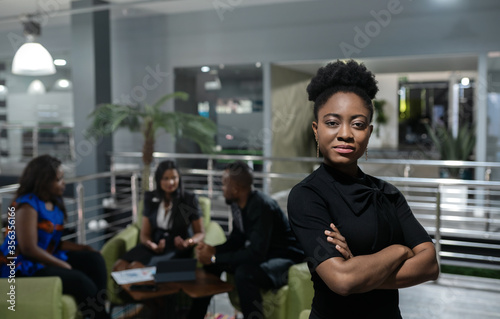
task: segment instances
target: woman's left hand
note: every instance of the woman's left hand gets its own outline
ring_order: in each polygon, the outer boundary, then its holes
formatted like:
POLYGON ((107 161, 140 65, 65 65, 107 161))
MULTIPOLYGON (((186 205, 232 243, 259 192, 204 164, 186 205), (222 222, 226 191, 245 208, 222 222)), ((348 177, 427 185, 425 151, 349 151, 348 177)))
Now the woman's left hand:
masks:
POLYGON ((325 230, 325 234, 327 237, 327 241, 335 245, 335 248, 342 254, 345 259, 346 260, 347 260, 354 257, 350 250, 346 241, 345 237, 342 236, 339 231, 333 223, 331 223, 330 226, 332 230, 333 231, 327 230, 325 230))
POLYGON ((174 243, 175 247, 179 250, 183 250, 189 247, 190 246, 188 240, 184 240, 181 236, 176 236, 174 239, 174 243))

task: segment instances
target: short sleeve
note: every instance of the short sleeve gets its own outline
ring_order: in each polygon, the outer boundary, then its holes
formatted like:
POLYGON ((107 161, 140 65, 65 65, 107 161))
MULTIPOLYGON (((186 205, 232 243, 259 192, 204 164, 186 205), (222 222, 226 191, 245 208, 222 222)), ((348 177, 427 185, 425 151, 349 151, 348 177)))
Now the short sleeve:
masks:
POLYGON ((148 191, 144 193, 143 210, 142 214, 143 214, 144 217, 148 217, 149 218, 153 213, 157 213, 152 211, 151 204, 154 196, 153 193, 148 191))
POLYGON ((21 196, 16 199, 16 206, 18 207, 23 204, 27 204, 29 205, 38 212, 40 211, 39 203, 36 197, 32 194, 26 194, 21 196))
POLYGON ((201 217, 204 216, 202 214, 201 208, 197 195, 193 194, 192 198, 193 208, 192 212, 189 216, 189 220, 192 221, 197 220, 201 217))
POLYGON ((195 194, 185 192, 184 200, 181 200, 178 207, 181 214, 185 220, 193 221, 199 219, 202 215, 200 204, 198 198, 195 194))
POLYGON ((289 221, 292 229, 306 255, 306 259, 311 270, 313 270, 324 261, 333 257, 342 257, 341 253, 336 250, 334 246, 328 242, 324 231, 331 228, 329 226, 333 221, 329 213, 327 205, 325 201, 316 190, 310 187, 299 184, 293 188, 289 195, 287 208, 288 210, 289 221))
POLYGON ((398 191, 396 195, 397 197, 395 200, 396 209, 398 217, 402 230, 404 238, 405 245, 411 249, 420 244, 424 242, 432 242, 432 240, 424 228, 415 217, 405 198, 402 193, 398 191))

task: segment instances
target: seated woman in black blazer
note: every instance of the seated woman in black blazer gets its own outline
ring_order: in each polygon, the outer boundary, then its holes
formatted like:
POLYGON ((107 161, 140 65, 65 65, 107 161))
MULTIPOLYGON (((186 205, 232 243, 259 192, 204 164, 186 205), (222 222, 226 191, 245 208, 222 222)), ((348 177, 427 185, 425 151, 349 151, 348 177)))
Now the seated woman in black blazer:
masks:
POLYGON ((139 268, 149 265, 153 257, 160 256, 162 261, 174 258, 190 258, 193 254, 193 247, 204 238, 204 232, 200 207, 196 195, 183 190, 181 177, 174 161, 164 161, 159 164, 155 173, 156 191, 144 193, 144 206, 140 238, 140 243, 115 262, 113 270, 118 271, 131 268, 139 268))

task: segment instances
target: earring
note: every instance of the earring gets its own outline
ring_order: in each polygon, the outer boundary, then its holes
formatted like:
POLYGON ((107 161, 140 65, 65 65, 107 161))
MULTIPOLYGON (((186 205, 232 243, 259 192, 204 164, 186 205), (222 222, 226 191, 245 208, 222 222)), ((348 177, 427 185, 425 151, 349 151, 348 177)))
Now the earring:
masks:
POLYGON ((365 159, 367 162, 368 158, 368 154, 367 156, 368 152, 368 148, 366 148, 365 153, 365 159))
POLYGON ((319 144, 317 141, 317 150, 316 157, 319 158, 319 144))

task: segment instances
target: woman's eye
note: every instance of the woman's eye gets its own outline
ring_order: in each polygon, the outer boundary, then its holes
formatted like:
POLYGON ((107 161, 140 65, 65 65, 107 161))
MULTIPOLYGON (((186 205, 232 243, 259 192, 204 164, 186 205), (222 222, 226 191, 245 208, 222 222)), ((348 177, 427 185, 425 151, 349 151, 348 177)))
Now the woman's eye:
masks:
POLYGON ((354 122, 353 125, 354 127, 359 128, 364 128, 366 126, 364 122, 354 122))
POLYGON ((334 126, 338 125, 338 122, 334 121, 327 121, 326 124, 328 126, 334 126))

